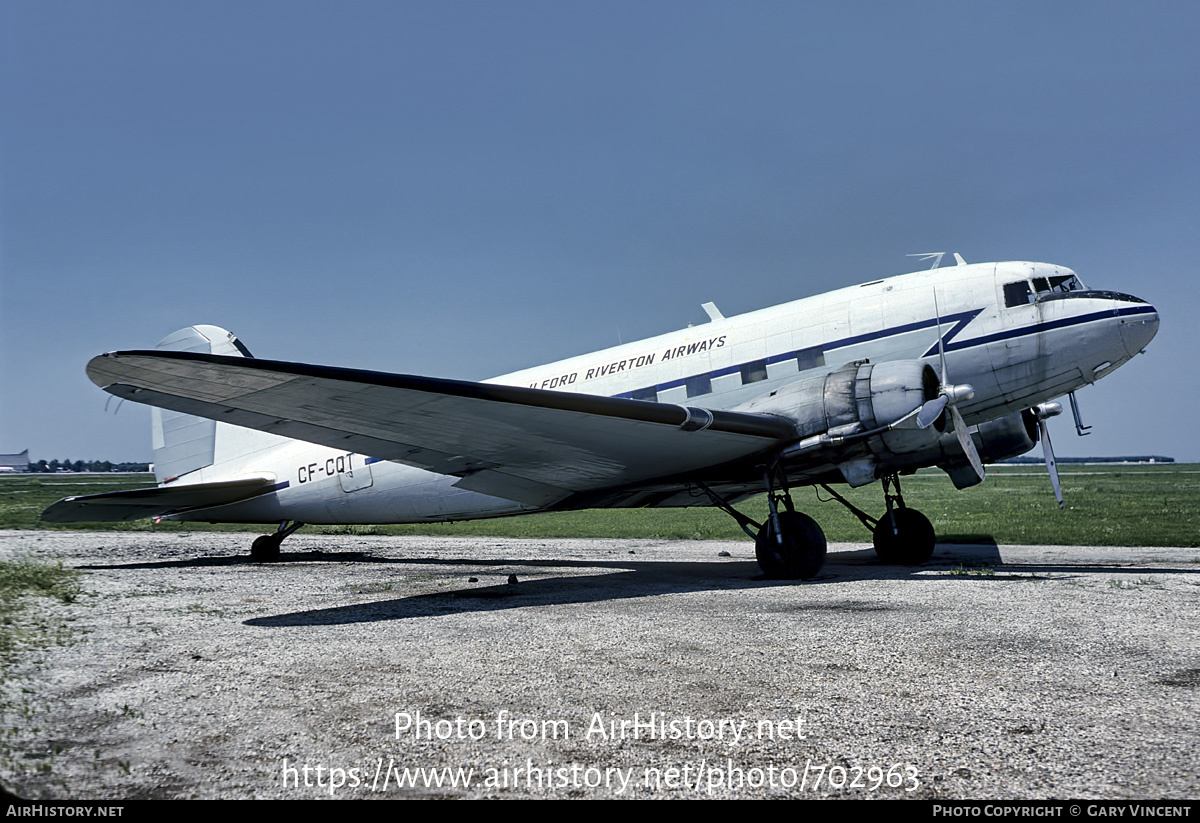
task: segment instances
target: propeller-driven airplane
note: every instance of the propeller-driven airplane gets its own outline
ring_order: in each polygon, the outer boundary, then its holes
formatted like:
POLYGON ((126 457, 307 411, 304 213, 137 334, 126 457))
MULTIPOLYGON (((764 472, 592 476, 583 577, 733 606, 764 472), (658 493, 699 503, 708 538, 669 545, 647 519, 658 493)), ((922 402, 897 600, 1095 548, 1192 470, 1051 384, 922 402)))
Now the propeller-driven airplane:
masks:
POLYGON ((717 505, 755 539, 758 563, 770 578, 807 579, 819 573, 827 545, 818 523, 794 508, 789 489, 820 483, 872 529, 876 551, 883 562, 919 565, 933 552, 935 537, 930 520, 904 503, 898 476, 938 465, 961 490, 984 480, 983 463, 1020 455, 1041 442, 1062 505, 1045 419, 1062 411, 1058 399, 1101 378, 1142 351, 1158 330, 1156 307, 1128 294, 1087 289, 1072 269, 1027 262, 967 264, 956 254, 957 265, 895 276, 728 318, 708 302, 709 323, 476 383, 256 359, 233 334, 213 326, 194 326, 169 335, 153 350, 109 352, 89 362, 88 376, 112 395, 152 405, 156 488, 65 498, 42 512, 48 522, 114 521, 149 517, 185 521, 278 523, 276 532, 256 538, 250 556, 261 561, 278 559, 281 541, 304 524, 371 524, 452 521, 566 509, 717 505), (849 504, 830 484, 864 485, 881 480, 886 512, 877 519, 849 504), (770 516, 760 525, 733 508, 735 503, 766 491, 770 516))

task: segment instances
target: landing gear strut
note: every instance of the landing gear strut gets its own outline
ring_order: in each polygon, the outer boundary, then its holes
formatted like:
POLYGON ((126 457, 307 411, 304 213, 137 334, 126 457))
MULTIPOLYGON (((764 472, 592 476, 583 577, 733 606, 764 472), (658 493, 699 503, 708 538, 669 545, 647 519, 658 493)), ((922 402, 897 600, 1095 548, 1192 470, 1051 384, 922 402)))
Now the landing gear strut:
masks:
POLYGON ((905 507, 897 474, 886 475, 882 480, 887 512, 877 520, 859 509, 827 485, 821 487, 859 518, 862 523, 872 532, 875 552, 882 563, 900 565, 919 565, 928 561, 935 547, 936 537, 931 523, 920 511, 905 507))
POLYGON ((786 477, 780 471, 780 488, 774 488, 772 468, 763 467, 770 515, 764 528, 760 529, 756 538, 756 558, 765 576, 776 579, 811 579, 819 572, 825 560, 827 545, 824 533, 812 518, 795 510, 787 485, 786 477), (780 513, 778 508, 781 502, 787 510, 780 513))
POLYGON ((897 474, 883 477, 883 483, 887 512, 877 523, 873 531, 873 544, 878 557, 883 563, 901 565, 921 565, 931 557, 935 544, 935 534, 931 522, 918 510, 908 508, 904 505, 897 474), (889 486, 895 486, 895 495, 889 491, 889 486))
POLYGON ((250 554, 252 560, 256 562, 272 562, 278 560, 280 555, 280 545, 285 538, 303 526, 305 524, 298 522, 294 522, 289 526, 287 521, 282 521, 274 534, 260 536, 253 541, 250 554))
POLYGON ((770 513, 766 523, 760 524, 740 513, 703 483, 698 484, 714 503, 736 520, 744 531, 755 540, 756 558, 765 576, 774 579, 811 579, 817 575, 824 563, 827 548, 825 534, 811 517, 796 511, 787 488, 786 478, 780 473, 780 488, 776 489, 771 469, 763 467, 770 513), (786 508, 779 512, 780 502, 786 508))

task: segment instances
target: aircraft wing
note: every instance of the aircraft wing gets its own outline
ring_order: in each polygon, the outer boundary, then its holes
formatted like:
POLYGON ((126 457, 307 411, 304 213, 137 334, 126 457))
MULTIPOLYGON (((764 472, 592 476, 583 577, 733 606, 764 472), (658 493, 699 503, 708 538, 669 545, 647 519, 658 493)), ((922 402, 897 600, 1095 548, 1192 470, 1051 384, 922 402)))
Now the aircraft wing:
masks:
POLYGON ((574 494, 685 474, 754 455, 797 438, 794 424, 774 415, 720 411, 635 400, 189 352, 131 351, 103 354, 88 363, 89 378, 110 393, 135 401, 459 477, 458 487, 543 507, 574 494))

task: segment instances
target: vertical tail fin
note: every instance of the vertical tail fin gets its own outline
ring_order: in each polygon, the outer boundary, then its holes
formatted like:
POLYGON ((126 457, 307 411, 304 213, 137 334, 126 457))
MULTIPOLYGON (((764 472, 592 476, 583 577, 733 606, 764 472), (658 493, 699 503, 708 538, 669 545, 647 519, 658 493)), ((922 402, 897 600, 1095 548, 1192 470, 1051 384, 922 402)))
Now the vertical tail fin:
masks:
MULTIPOLYGON (((152 411, 152 426, 154 469, 157 482, 163 483, 214 463, 218 425, 215 421, 155 407, 152 411)), ((232 356, 250 357, 250 352, 234 335, 218 326, 198 325, 182 329, 168 336, 158 343, 156 348, 164 350, 195 352, 232 356)))

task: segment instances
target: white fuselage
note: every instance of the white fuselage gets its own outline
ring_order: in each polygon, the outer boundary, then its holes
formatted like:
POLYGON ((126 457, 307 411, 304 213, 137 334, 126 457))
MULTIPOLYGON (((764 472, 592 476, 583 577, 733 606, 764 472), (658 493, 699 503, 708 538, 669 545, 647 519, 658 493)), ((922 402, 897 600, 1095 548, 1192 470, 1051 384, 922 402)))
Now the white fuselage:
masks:
MULTIPOLYGON (((484 382, 645 400, 713 409, 733 409, 803 377, 829 372, 850 361, 924 360, 939 370, 939 329, 950 382, 974 386, 975 397, 959 406, 968 424, 982 423, 1058 397, 1097 380, 1138 353, 1154 335, 1159 320, 1153 306, 1123 294, 1083 291, 1070 269, 1038 263, 1011 262, 964 265, 896 276, 708 323, 494 378, 484 382), (1018 296, 1021 281, 1050 300, 1018 296)), ((535 510, 519 503, 454 487, 457 478, 271 435, 223 426, 217 440, 214 464, 180 478, 181 484, 259 475, 275 479, 277 493, 177 518, 253 522, 293 520, 309 523, 390 523, 442 521, 506 515, 535 510)))

